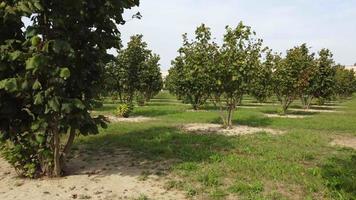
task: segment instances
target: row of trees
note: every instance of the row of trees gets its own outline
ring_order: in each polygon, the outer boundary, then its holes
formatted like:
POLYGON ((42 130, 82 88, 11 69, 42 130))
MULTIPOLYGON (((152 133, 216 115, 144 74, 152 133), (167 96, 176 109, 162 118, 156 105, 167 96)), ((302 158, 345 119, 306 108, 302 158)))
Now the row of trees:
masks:
POLYGON ((98 133, 98 126, 105 126, 104 117, 93 118, 89 112, 96 104, 97 95, 101 90, 101 82, 105 66, 112 58, 106 51, 112 48, 120 48, 121 44, 119 31, 116 26, 125 22, 122 16, 124 10, 139 5, 139 0, 122 0, 118 1, 104 0, 98 1, 78 0, 74 1, 38 0, 1 0, 0 5, 0 148, 5 158, 22 175, 32 177, 43 175, 54 176, 62 175, 65 161, 76 134, 86 135, 98 133), (31 23, 25 26, 21 20, 25 17, 30 18, 31 23))
POLYGON ((285 114, 290 104, 297 98, 301 99, 305 108, 309 108, 312 99, 317 98, 321 100, 329 99, 334 95, 345 97, 351 95, 355 90, 355 74, 334 63, 331 52, 326 49, 320 50, 317 56, 309 50, 306 44, 289 49, 284 57, 279 54, 275 54, 268 48, 263 46, 262 40, 257 38, 255 32, 241 22, 236 28, 227 27, 221 48, 212 39, 210 29, 203 24, 195 30, 195 40, 188 40, 187 34, 183 34, 183 45, 179 50, 179 55, 172 63, 172 67, 166 80, 166 88, 180 99, 187 101, 192 104, 193 108, 198 109, 210 98, 220 109, 224 126, 232 127, 232 117, 237 105, 241 103, 242 97, 248 93, 261 102, 265 101, 274 94, 281 103, 282 113, 285 114))
POLYGON ((135 97, 139 105, 143 105, 159 92, 163 86, 162 76, 159 65, 160 58, 157 54, 151 53, 153 52, 147 48, 147 43, 143 41, 143 35, 133 35, 127 45, 127 48, 120 50, 116 59, 108 64, 105 69, 106 69, 104 84, 106 94, 110 96, 117 96, 121 103, 132 105, 135 97))

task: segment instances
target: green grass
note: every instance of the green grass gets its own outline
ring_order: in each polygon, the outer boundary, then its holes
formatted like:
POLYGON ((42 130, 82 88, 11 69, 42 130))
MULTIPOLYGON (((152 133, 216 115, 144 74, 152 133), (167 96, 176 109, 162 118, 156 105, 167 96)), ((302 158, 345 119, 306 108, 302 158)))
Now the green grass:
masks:
MULTIPOLYGON (((344 113, 313 113, 307 118, 301 119, 265 118, 264 113, 276 112, 278 106, 271 105, 261 106, 257 108, 241 108, 234 114, 234 124, 239 125, 246 125, 258 127, 267 127, 284 130, 287 134, 275 136, 264 133, 235 137, 228 137, 216 134, 202 135, 188 134, 179 129, 179 125, 186 123, 220 123, 219 113, 214 111, 212 105, 205 106, 210 112, 189 112, 191 106, 182 104, 169 94, 165 92, 159 94, 155 99, 143 107, 136 107, 133 115, 153 117, 158 120, 138 124, 130 123, 117 123, 111 124, 97 136, 81 137, 76 140, 76 145, 84 146, 88 150, 109 152, 116 148, 130 148, 137 157, 143 157, 152 161, 175 160, 171 167, 169 179, 167 183, 167 189, 176 189, 184 191, 188 197, 196 197, 204 199, 223 199, 227 198, 256 199, 356 199, 356 150, 331 146, 329 144, 332 139, 338 136, 356 136, 356 98, 337 104, 344 106, 339 109, 344 113)), ((103 108, 96 111, 105 114, 114 112, 116 104, 105 104, 103 108)), ((247 105, 253 100, 249 97, 242 103, 247 105)), ((299 102, 295 102, 292 107, 300 107, 299 102)))

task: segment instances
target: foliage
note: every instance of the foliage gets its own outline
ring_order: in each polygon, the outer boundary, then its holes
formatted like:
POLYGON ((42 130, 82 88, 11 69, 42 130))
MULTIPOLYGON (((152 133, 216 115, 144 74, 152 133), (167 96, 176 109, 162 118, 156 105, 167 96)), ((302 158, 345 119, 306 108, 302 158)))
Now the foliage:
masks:
POLYGON ((110 0, 95 1, 81 0, 75 1, 3 0, 0 5, 0 132, 6 159, 22 174, 27 176, 46 175, 61 176, 64 162, 76 133, 85 135, 98 133, 97 125, 105 125, 102 117, 92 118, 88 111, 94 107, 96 98, 99 93, 104 66, 111 58, 107 53, 107 49, 120 47, 119 31, 116 25, 124 23, 122 16, 123 10, 139 4, 138 0, 108 1, 110 0), (60 146, 62 135, 70 133, 63 149, 60 146), (30 18, 31 23, 25 27, 21 20, 24 16, 30 18))
POLYGON ((162 75, 160 71, 159 63, 160 57, 156 54, 150 54, 146 62, 146 66, 143 71, 139 72, 140 78, 140 85, 138 91, 138 96, 142 96, 143 101, 142 104, 149 101, 152 98, 160 92, 163 86, 163 82, 162 75))
POLYGON ((163 86, 163 82, 159 64, 160 57, 157 55, 152 53, 147 47, 147 43, 142 40, 144 36, 140 35, 134 35, 128 43, 127 48, 119 51, 116 60, 108 64, 105 69, 106 72, 105 81, 106 92, 110 95, 117 93, 121 102, 132 103, 136 95, 138 101, 141 105, 148 101, 161 90, 163 86))
POLYGON ((326 100, 331 98, 333 94, 334 89, 335 85, 335 76, 336 70, 333 58, 333 56, 330 50, 326 49, 322 49, 319 53, 319 57, 316 61, 316 67, 315 72, 310 84, 310 94, 313 98, 317 98, 320 102, 321 103, 326 100))
POLYGON ((133 110, 133 104, 119 104, 117 107, 116 111, 117 115, 121 117, 128 118, 132 112, 133 110))
POLYGON ((262 40, 253 38, 256 34, 247 26, 245 26, 241 21, 238 26, 235 28, 226 27, 226 33, 224 36, 224 42, 222 47, 220 50, 220 56, 219 63, 214 70, 211 70, 211 76, 214 77, 215 83, 213 87, 214 100, 218 103, 221 111, 227 110, 226 114, 222 113, 223 125, 227 127, 232 127, 232 116, 237 104, 240 102, 244 94, 248 93, 250 87, 254 76, 259 69, 261 53, 263 51, 262 46, 262 40))
POLYGON ((310 95, 309 92, 310 86, 310 82, 315 72, 314 54, 310 54, 307 45, 303 44, 287 51, 286 59, 282 59, 279 55, 275 57, 275 67, 273 75, 273 79, 274 89, 276 95, 282 106, 282 113, 285 114, 287 110, 290 105, 297 97, 301 97, 303 101, 305 106, 307 100, 309 102, 310 95))
POLYGON ((169 70, 169 74, 166 80, 166 85, 169 90, 170 91, 175 94, 181 99, 187 99, 192 106, 196 110, 206 102, 210 95, 212 85, 214 81, 213 77, 209 73, 216 64, 218 49, 217 45, 212 41, 210 29, 203 24, 197 28, 195 32, 195 40, 189 41, 186 34, 183 35, 183 45, 179 50, 179 55, 172 63, 173 67, 169 70))
POLYGON ((337 67, 336 65, 335 86, 335 94, 340 97, 342 98, 351 97, 352 95, 356 90, 356 76, 354 71, 352 70, 346 70, 344 66, 338 65, 337 67))
POLYGON ((272 96, 273 92, 272 75, 273 77, 273 66, 274 68, 273 61, 274 57, 270 50, 269 52, 268 50, 265 60, 258 67, 258 69, 249 87, 249 94, 252 96, 260 102, 266 102, 268 98, 272 96))

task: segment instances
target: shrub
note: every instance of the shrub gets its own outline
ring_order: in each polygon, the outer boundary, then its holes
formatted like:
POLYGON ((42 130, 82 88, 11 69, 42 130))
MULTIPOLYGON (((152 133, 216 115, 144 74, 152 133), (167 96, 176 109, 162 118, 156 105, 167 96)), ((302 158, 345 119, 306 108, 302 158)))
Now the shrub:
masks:
POLYGON ((120 104, 119 106, 118 104, 117 111, 117 115, 121 117, 128 118, 132 112, 133 110, 133 105, 131 104, 120 104))

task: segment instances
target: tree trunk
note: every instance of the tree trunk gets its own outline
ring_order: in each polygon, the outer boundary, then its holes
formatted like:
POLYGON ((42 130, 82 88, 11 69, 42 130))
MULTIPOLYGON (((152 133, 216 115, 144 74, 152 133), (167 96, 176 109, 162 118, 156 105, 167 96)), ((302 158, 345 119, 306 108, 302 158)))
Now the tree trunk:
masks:
POLYGON ((301 100, 303 105, 303 109, 308 110, 310 107, 313 97, 308 95, 303 95, 305 96, 301 96, 301 100))
POLYGON ((282 113, 280 114, 285 115, 287 114, 288 105, 289 106, 287 98, 286 100, 285 98, 282 102, 282 113))
POLYGON ((306 107, 307 110, 311 109, 310 108, 311 102, 312 104, 313 97, 309 97, 308 100, 306 107))
POLYGON ((54 152, 53 156, 54 160, 53 159, 54 165, 53 176, 58 177, 62 176, 61 175, 62 167, 61 169, 60 154, 60 141, 58 127, 56 127, 53 132, 53 140, 54 152))
POLYGON ((69 153, 74 141, 76 132, 75 133, 75 129, 71 129, 69 135, 67 142, 60 157, 60 163, 62 168, 64 168, 65 167, 66 159, 69 154, 69 153))
POLYGON ((228 111, 227 126, 227 128, 231 129, 232 127, 232 121, 233 111, 233 107, 230 105, 229 104, 228 111))

